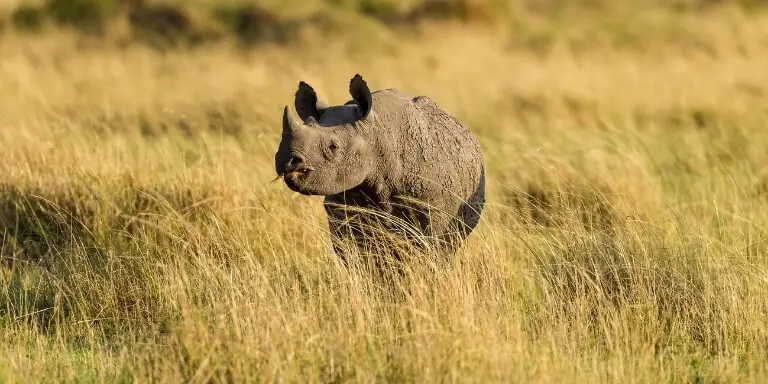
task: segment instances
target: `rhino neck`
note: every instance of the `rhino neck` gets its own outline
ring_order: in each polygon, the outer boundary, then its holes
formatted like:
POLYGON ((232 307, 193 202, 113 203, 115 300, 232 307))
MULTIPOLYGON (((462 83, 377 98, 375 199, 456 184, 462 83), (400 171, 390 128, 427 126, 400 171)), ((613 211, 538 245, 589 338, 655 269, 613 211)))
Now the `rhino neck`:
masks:
POLYGON ((388 200, 382 193, 381 184, 376 184, 366 181, 361 184, 353 188, 335 195, 329 196, 328 195, 327 200, 334 203, 363 208, 380 208, 388 204, 388 200))

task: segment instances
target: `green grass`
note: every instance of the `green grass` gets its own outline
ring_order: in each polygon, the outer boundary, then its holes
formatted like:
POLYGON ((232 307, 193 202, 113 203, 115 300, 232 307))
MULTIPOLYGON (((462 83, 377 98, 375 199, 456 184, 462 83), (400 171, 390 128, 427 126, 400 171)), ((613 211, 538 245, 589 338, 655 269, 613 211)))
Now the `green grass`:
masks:
POLYGON ((238 382, 279 381, 302 382, 764 382, 768 376, 766 316, 768 309, 768 110, 763 103, 768 90, 766 17, 727 6, 693 16, 660 8, 630 12, 577 8, 592 19, 526 18, 522 34, 519 23, 496 25, 425 24, 418 35, 352 18, 345 34, 308 35, 286 46, 264 45, 246 51, 224 44, 159 52, 144 46, 97 42, 68 31, 49 29, 38 34, 3 34, 0 71, 0 149, 0 378, 1 382, 238 382), (344 270, 331 251, 320 198, 295 195, 272 178, 282 107, 290 102, 299 80, 305 80, 334 105, 348 100, 348 80, 360 72, 373 89, 397 87, 413 95, 427 94, 467 124, 482 144, 488 169, 488 204, 481 224, 458 255, 445 263, 426 253, 398 266, 401 274, 377 270, 360 258, 344 270), (527 40, 538 29, 544 45, 527 40), (589 23, 601 15, 617 24, 589 23), (634 31, 628 41, 621 31, 634 31))

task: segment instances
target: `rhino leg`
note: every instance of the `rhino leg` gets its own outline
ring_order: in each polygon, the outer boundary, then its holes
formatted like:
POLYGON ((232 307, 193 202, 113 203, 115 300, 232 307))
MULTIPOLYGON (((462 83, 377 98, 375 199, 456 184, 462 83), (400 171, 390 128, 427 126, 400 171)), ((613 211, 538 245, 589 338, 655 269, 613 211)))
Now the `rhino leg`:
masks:
POLYGON ((374 199, 377 206, 385 213, 390 214, 393 212, 393 207, 390 201, 391 199, 391 192, 389 188, 383 183, 378 183, 374 188, 374 199))
POLYGON ((334 252, 340 260, 344 267, 348 267, 347 256, 341 243, 349 238, 343 227, 344 215, 342 209, 333 205, 339 203, 327 197, 326 198, 323 205, 326 212, 328 223, 330 239, 334 252))
POLYGON ((375 223, 364 213, 354 211, 350 212, 345 208, 347 205, 332 197, 326 197, 324 205, 328 221, 329 230, 334 252, 340 259, 343 264, 347 267, 350 261, 347 252, 350 246, 361 252, 366 250, 372 241, 375 242, 376 234, 372 227, 375 223))

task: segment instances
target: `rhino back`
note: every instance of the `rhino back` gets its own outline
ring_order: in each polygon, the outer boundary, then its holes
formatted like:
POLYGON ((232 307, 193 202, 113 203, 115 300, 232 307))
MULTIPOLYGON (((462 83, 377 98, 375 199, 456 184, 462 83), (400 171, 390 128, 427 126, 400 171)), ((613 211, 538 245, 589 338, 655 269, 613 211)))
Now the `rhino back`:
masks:
POLYGON ((407 137, 403 139, 404 172, 403 176, 404 192, 413 197, 418 197, 431 201, 443 201, 447 208, 453 208, 458 200, 467 200, 471 198, 479 186, 483 170, 483 158, 479 144, 468 129, 455 118, 446 112, 427 96, 421 96, 412 99, 413 111, 409 115, 409 122, 403 134, 407 137))

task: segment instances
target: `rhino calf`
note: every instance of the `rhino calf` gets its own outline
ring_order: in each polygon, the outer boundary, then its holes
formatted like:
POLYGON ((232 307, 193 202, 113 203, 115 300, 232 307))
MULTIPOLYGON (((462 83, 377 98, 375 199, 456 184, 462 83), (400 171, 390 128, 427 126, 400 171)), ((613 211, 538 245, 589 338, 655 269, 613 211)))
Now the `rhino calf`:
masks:
POLYGON ((385 89, 372 92, 358 73, 350 81, 349 89, 352 99, 343 105, 330 106, 319 100, 313 88, 303 81, 299 83, 294 102, 300 121, 293 117, 286 105, 283 112, 282 138, 275 156, 276 173, 291 190, 306 195, 322 195, 335 251, 344 262, 345 256, 339 241, 351 240, 354 245, 364 248, 370 239, 366 224, 386 217, 384 228, 389 232, 414 244, 435 244, 444 250, 455 252, 478 224, 485 201, 485 166, 480 146, 468 129, 426 96, 411 98, 397 89, 385 89), (403 230, 402 223, 411 225, 412 230, 403 230))

